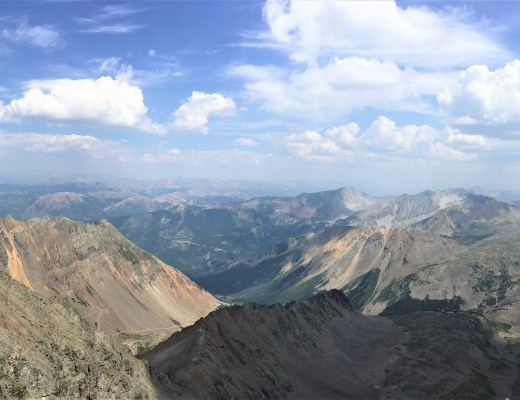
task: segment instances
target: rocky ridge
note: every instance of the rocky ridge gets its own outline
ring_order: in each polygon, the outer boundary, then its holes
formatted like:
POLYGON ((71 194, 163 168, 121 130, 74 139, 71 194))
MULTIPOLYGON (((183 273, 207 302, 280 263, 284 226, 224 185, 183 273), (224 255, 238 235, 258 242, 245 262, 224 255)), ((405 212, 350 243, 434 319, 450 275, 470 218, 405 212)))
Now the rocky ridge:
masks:
POLYGON ((148 364, 154 380, 166 398, 251 399, 285 398, 370 399, 404 399, 421 398, 464 399, 511 398, 520 394, 520 383, 518 379, 518 363, 519 349, 496 336, 485 320, 468 314, 420 313, 387 317, 366 316, 356 313, 343 293, 337 290, 320 293, 305 302, 266 306, 251 304, 229 307, 213 312, 141 356, 148 364))
POLYGON ((157 396, 146 369, 142 362, 135 359, 128 349, 111 336, 96 330, 94 326, 87 322, 72 309, 48 298, 41 296, 12 279, 5 272, 0 272, 0 398, 7 399, 62 399, 66 398, 99 399, 155 399, 157 396))

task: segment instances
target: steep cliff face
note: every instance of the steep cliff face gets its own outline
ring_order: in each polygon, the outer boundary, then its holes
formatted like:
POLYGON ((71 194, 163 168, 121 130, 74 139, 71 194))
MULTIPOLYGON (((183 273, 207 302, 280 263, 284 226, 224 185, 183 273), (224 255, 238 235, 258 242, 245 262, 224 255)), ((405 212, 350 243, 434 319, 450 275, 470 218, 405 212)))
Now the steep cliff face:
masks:
POLYGON ((520 393, 517 360, 519 349, 496 337, 485 320, 466 314, 421 313, 389 317, 364 316, 353 311, 351 304, 340 290, 320 293, 305 302, 266 306, 251 303, 217 310, 195 324, 174 335, 151 351, 141 356, 149 363, 153 379, 169 398, 198 399, 256 399, 283 398, 306 399, 460 399, 516 398, 520 393))
POLYGON ((64 218, 18 221, 9 216, 0 220, 0 268, 24 285, 45 296, 58 296, 71 304, 83 316, 96 324, 99 329, 107 333, 148 334, 170 333, 192 323, 220 305, 219 301, 191 281, 181 273, 140 249, 126 239, 106 221, 91 223, 74 222, 64 218))
POLYGON ((110 335, 97 331, 93 325, 83 320, 75 311, 47 298, 41 296, 12 279, 5 272, 0 272, 0 399, 24 398, 33 399, 37 398, 54 399, 72 398, 93 399, 155 399, 156 393, 144 365, 133 357, 129 350, 110 335))

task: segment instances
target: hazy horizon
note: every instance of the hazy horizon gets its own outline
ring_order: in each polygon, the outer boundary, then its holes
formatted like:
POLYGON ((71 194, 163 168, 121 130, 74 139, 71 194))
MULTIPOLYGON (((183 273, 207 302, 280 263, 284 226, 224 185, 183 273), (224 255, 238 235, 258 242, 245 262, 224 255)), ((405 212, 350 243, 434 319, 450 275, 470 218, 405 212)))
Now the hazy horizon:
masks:
POLYGON ((0 185, 27 186, 84 185, 83 191, 90 185, 94 186, 98 184, 108 189, 133 190, 142 191, 149 187, 165 188, 177 185, 183 190, 192 189, 200 189, 204 185, 210 184, 211 188, 206 188, 215 190, 222 189, 223 192, 234 188, 245 193, 250 192, 252 197, 263 196, 295 196, 299 194, 338 190, 344 188, 351 188, 375 197, 396 196, 405 194, 414 195, 428 191, 457 190, 465 190, 471 192, 505 199, 516 200, 520 199, 520 190, 513 188, 494 188, 478 186, 440 187, 424 187, 414 190, 397 191, 391 188, 374 187, 369 185, 356 186, 340 181, 327 181, 311 182, 303 180, 294 181, 274 180, 211 179, 203 178, 188 178, 180 176, 172 176, 159 179, 138 179, 130 177, 113 176, 100 174, 88 176, 77 174, 68 176, 61 175, 45 176, 29 175, 25 177, 17 178, 8 177, 0 175, 0 185), (258 191, 262 194, 254 194, 258 191))

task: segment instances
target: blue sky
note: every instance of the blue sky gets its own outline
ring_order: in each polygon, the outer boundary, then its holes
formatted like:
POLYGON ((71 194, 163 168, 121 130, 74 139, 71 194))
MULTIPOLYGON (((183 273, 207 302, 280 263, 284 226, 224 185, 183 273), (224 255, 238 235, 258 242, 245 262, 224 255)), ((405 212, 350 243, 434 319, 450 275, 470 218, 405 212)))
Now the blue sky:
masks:
POLYGON ((148 179, 172 177, 277 181, 306 181, 325 186, 349 185, 377 194, 421 191, 425 189, 480 186, 492 189, 517 190, 520 180, 520 36, 518 2, 320 1, 272 1, 140 1, 118 2, 92 1, 0 1, 0 176, 4 178, 83 175, 148 179))

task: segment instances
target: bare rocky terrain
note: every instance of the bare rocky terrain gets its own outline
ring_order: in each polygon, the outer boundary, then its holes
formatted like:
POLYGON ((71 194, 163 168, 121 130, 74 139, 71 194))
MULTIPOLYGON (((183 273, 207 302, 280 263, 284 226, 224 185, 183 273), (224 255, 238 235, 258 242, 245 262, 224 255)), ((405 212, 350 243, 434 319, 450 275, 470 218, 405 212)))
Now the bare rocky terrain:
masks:
POLYGON ((83 317, 92 322, 101 330, 110 334, 119 334, 130 341, 141 335, 163 337, 180 328, 191 324, 220 305, 220 301, 194 283, 183 274, 142 250, 126 239, 106 221, 91 223, 74 222, 65 218, 18 221, 8 215, 0 220, 0 269, 29 288, 44 296, 57 298, 75 308, 83 317))
POLYGON ((87 322, 72 309, 38 294, 12 279, 4 272, 0 272, 0 398, 5 399, 144 399, 156 399, 156 393, 144 364, 135 359, 131 352, 116 339, 95 329, 94 325, 87 322))
POLYGON ((331 399, 471 399, 516 398, 520 395, 519 374, 519 348, 498 337, 485 320, 471 314, 426 312, 385 317, 364 316, 356 312, 341 291, 321 292, 305 302, 266 306, 251 303, 241 306, 231 306, 214 312, 173 336, 141 357, 148 362, 152 376, 164 398, 211 399, 324 398, 331 399))

